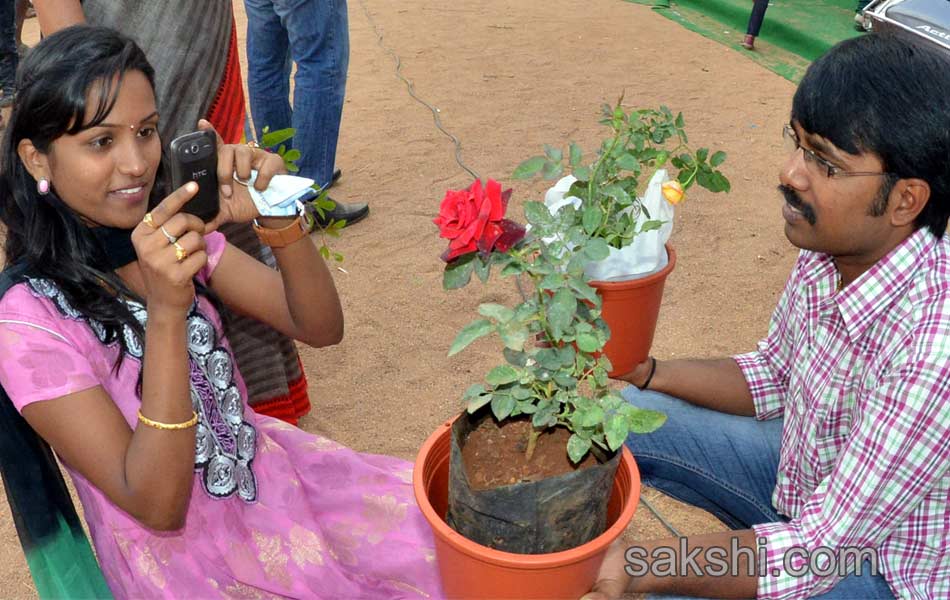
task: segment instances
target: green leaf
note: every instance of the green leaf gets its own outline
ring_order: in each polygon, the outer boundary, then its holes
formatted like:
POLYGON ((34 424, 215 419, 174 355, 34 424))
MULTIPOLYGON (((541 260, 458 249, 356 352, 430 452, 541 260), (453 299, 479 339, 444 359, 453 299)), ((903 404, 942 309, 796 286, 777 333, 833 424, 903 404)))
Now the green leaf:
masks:
POLYGON ((557 162, 561 162, 563 159, 563 153, 561 149, 545 144, 544 148, 546 156, 552 161, 557 162))
POLYGON ((479 383, 470 386, 463 395, 463 399, 468 399, 485 394, 486 392, 485 386, 479 383))
POLYGON ((443 288, 447 290, 462 288, 469 283, 474 267, 472 257, 460 257, 446 265, 443 275, 443 288))
POLYGON ((617 184, 612 184, 604 188, 604 193, 608 196, 612 198, 622 206, 628 206, 632 203, 632 199, 626 190, 621 186, 617 184))
POLYGON ((645 233, 656 230, 660 229, 665 223, 665 221, 659 220, 648 220, 643 223, 640 229, 639 233, 645 233))
POLYGON ((560 178, 563 174, 563 165, 559 162, 546 162, 542 169, 542 176, 546 179, 551 180, 560 178))
POLYGON ((453 356, 465 348, 477 339, 486 335, 494 329, 492 323, 486 319, 479 319, 468 324, 459 332, 450 348, 448 356, 453 356))
POLYGON ((582 224, 585 231, 589 234, 593 234, 600 226, 603 219, 603 214, 599 206, 593 204, 585 206, 582 213, 582 224))
POLYGON ((495 394, 491 400, 491 408, 494 415, 497 419, 502 420, 510 416, 515 406, 515 401, 509 394, 505 393, 503 394, 495 394))
POLYGON ((519 371, 508 365, 500 365, 491 370, 486 377, 486 382, 490 385, 496 388, 503 385, 519 380, 519 371))
POLYGON ((656 156, 656 163, 655 163, 657 167, 662 167, 666 163, 669 158, 669 153, 666 151, 660 151, 656 156))
POLYGON ((635 172, 640 172, 641 168, 639 160, 632 154, 628 152, 621 155, 617 161, 617 166, 624 170, 635 172))
POLYGON ((273 148, 280 145, 294 137, 295 131, 292 127, 269 132, 262 136, 260 144, 267 148, 273 148))
POLYGON ((604 412, 598 405, 593 405, 583 412, 579 421, 581 426, 587 428, 592 428, 600 425, 604 418, 604 412))
POLYGON ((717 167, 725 161, 727 157, 726 153, 722 151, 716 151, 710 159, 710 165, 713 167, 717 167))
POLYGON ((291 162, 299 160, 301 157, 301 152, 297 149, 292 149, 283 154, 283 159, 287 162, 291 162))
POLYGON ((528 356, 525 352, 513 350, 507 347, 503 349, 503 354, 507 362, 514 366, 523 368, 527 363, 528 356))
POLYGON ((610 255, 610 249, 607 243, 603 239, 595 238, 590 241, 584 248, 584 254, 589 260, 593 261, 604 260, 610 255))
POLYGON ((524 211, 526 220, 531 224, 535 226, 548 226, 554 224, 554 218, 551 214, 550 210, 543 203, 535 201, 531 201, 524 204, 524 211))
POLYGON ((499 336, 506 348, 515 351, 522 351, 529 337, 529 333, 526 324, 510 321, 498 327, 499 336))
POLYGON ((541 171, 547 161, 544 156, 535 156, 524 161, 514 170, 512 177, 515 179, 526 179, 534 176, 541 171))
POLYGON ((478 306, 478 312, 483 316, 491 318, 501 322, 505 322, 510 321, 514 314, 513 310, 503 305, 495 303, 484 303, 478 306))
POLYGON ((595 352, 600 349, 600 344, 596 336, 590 333, 585 333, 577 335, 576 342, 581 351, 590 353, 595 352))
POLYGON ((608 421, 605 428, 606 437, 608 445, 611 450, 617 450, 622 446, 626 439, 629 432, 628 428, 628 424, 624 418, 620 415, 614 415, 608 421))
POLYGON ((573 170, 573 174, 579 181, 584 182, 589 182, 591 175, 591 169, 588 167, 578 167, 573 170))
POLYGON ((474 266, 474 272, 483 283, 487 282, 490 275, 491 261, 484 258, 481 254, 477 254, 477 257, 472 261, 474 266))
POLYGON ((573 320, 576 309, 577 303, 576 299, 571 291, 566 288, 562 288, 554 294, 553 298, 548 301, 546 308, 546 313, 548 324, 556 338, 560 338, 564 330, 570 325, 573 320))
POLYGON ((569 163, 573 169, 580 165, 582 158, 582 151, 579 145, 573 142, 571 142, 569 146, 569 163))
POLYGON ((517 400, 525 400, 532 397, 532 392, 530 389, 523 386, 516 386, 510 389, 510 393, 513 398, 517 400))
POLYGON ((467 402, 466 409, 469 414, 473 414, 490 402, 494 399, 492 394, 485 394, 472 398, 467 402))
POLYGON ((685 125, 685 122, 682 113, 678 113, 678 114, 674 122, 675 126, 679 129, 683 129, 685 125))
POLYGON ((700 148, 696 153, 697 162, 701 163, 705 162, 709 154, 709 150, 706 148, 700 148))
POLYGON ((650 433, 656 430, 665 423, 667 416, 663 413, 647 409, 641 409, 634 407, 636 409, 630 413, 627 418, 627 423, 631 432, 641 434, 650 433))
POLYGON ((567 446, 568 455, 571 461, 576 464, 580 462, 591 448, 591 440, 582 438, 575 433, 569 439, 567 446))

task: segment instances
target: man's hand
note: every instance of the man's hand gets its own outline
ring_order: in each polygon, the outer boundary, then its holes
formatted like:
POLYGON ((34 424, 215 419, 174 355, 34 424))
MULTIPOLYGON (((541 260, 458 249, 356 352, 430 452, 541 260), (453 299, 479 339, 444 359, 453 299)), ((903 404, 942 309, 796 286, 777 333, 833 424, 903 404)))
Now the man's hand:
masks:
POLYGON ((628 588, 631 578, 624 570, 625 563, 623 542, 618 539, 612 543, 598 573, 597 580, 591 591, 580 600, 614 600, 621 597, 628 588))

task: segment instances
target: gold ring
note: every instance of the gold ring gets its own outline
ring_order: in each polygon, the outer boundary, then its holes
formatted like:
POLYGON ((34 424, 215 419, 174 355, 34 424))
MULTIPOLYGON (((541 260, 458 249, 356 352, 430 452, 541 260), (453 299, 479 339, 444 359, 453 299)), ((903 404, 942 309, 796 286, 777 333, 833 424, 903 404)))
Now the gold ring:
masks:
POLYGON ((176 236, 172 235, 165 229, 164 225, 159 227, 160 231, 164 234, 170 245, 171 244, 175 244, 178 238, 176 236))
POLYGON ((147 212, 143 218, 143 222, 150 227, 154 229, 156 228, 155 223, 154 225, 153 218, 151 212, 147 212))
POLYGON ((181 262, 188 257, 188 252, 182 247, 180 243, 176 241, 172 244, 175 249, 175 254, 177 262, 181 262))

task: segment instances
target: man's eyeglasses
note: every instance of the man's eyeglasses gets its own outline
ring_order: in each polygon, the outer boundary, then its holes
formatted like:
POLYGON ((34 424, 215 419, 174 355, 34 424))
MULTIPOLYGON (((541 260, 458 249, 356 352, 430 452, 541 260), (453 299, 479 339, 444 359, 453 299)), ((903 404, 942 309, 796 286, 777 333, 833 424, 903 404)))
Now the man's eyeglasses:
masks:
POLYGON ((785 124, 783 130, 783 137, 785 141, 786 148, 791 152, 802 150, 806 166, 811 171, 816 175, 824 176, 830 179, 841 177, 862 176, 891 176, 894 174, 887 172, 850 172, 834 165, 811 150, 802 146, 796 133, 790 124, 785 124))

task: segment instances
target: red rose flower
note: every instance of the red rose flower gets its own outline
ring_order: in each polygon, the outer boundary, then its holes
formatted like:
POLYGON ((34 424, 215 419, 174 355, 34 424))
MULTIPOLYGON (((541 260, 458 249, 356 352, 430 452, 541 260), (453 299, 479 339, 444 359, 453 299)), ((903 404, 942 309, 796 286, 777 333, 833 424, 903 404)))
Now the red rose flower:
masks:
POLYGON ((480 180, 476 180, 467 190, 448 190, 441 203, 438 217, 432 221, 440 228, 440 236, 450 240, 449 247, 442 256, 443 261, 449 262, 460 256, 477 251, 487 255, 494 250, 505 252, 522 239, 525 234, 524 226, 504 218, 511 192, 510 188, 502 193, 500 182, 488 180, 484 189, 480 180))

